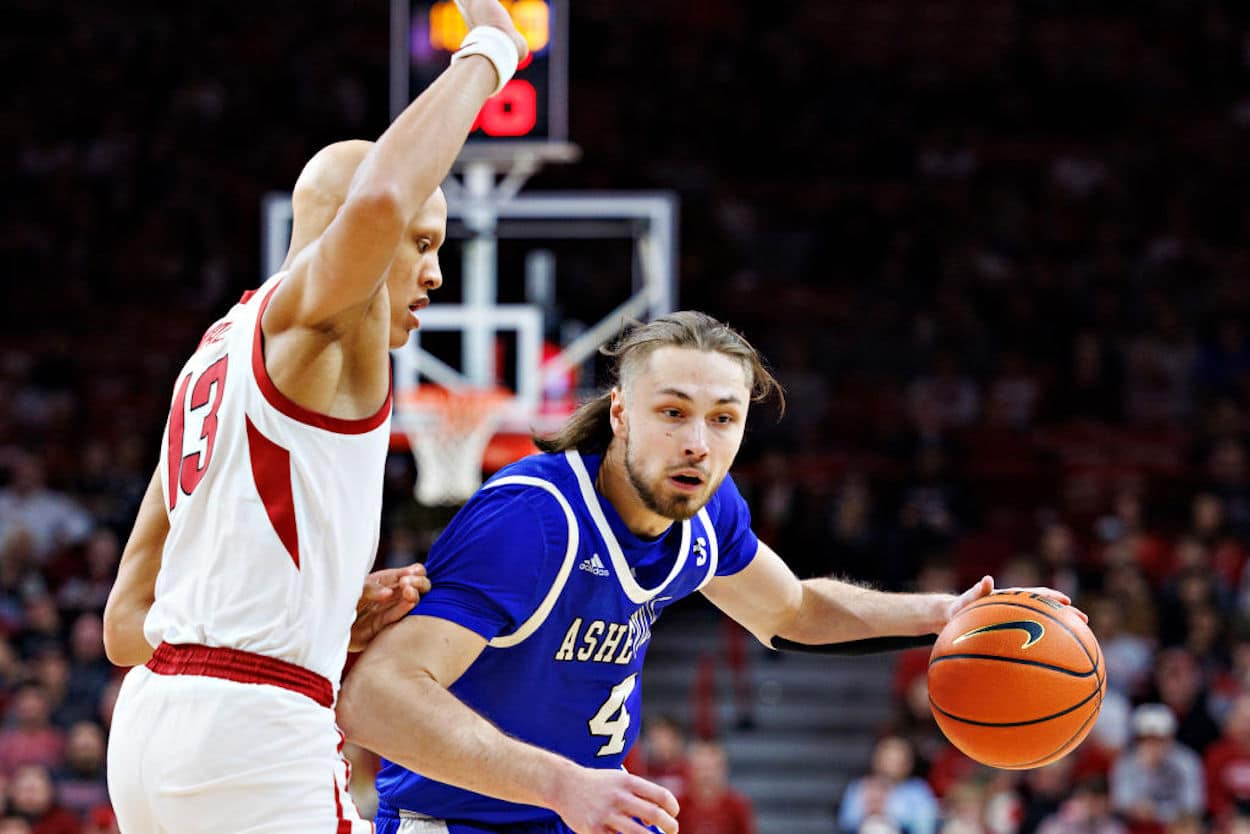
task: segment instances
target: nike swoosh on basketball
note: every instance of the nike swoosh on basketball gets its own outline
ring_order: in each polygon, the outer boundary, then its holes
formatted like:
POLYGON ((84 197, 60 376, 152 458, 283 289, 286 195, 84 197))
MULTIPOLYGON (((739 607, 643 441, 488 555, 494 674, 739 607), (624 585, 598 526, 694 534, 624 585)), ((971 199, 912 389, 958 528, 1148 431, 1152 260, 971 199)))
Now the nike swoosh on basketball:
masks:
POLYGON ((962 634, 953 640, 953 644, 957 644, 971 637, 990 632, 1009 630, 1023 630, 1030 636, 1020 648, 1025 649, 1035 644, 1044 636, 1045 630, 1044 626, 1037 621, 1023 620, 1016 620, 992 624, 976 628, 962 634))

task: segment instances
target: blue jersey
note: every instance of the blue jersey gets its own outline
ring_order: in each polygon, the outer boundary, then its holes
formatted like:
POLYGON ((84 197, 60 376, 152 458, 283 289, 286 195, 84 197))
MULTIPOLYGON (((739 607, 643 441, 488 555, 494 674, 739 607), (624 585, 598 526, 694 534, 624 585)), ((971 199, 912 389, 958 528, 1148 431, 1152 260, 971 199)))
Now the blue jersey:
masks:
MULTIPOLYGON (((618 768, 637 736, 641 711, 641 669, 653 625, 665 607, 698 590, 715 576, 737 573, 751 561, 758 547, 745 502, 728 476, 704 508, 657 539, 644 539, 630 532, 612 506, 593 487, 601 458, 570 453, 533 455, 501 470, 465 505, 433 547, 426 565, 433 587, 413 612, 456 622, 489 640, 486 648, 450 691, 508 734, 593 768, 618 768)), ((556 819, 551 810, 506 802, 442 784, 384 760, 376 785, 385 805, 442 819, 491 824, 556 819)))

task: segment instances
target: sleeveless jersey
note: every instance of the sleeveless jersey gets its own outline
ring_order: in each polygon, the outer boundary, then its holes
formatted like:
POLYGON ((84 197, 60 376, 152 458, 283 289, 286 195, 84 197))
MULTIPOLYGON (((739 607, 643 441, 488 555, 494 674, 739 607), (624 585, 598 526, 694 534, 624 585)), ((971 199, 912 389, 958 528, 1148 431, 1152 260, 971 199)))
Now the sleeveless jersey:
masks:
MULTIPOLYGON (((501 470, 467 503, 433 547, 427 565, 433 588, 412 613, 455 621, 488 639, 487 647, 450 691, 508 734, 593 768, 618 768, 637 737, 641 712, 641 671, 653 624, 667 606, 700 589, 716 575, 734 574, 750 563, 758 547, 746 505, 729 476, 702 510, 655 541, 630 533, 610 503, 593 488, 601 458, 570 453, 534 455, 501 470)), ((557 819, 550 810, 497 800, 439 783, 385 760, 376 784, 384 809, 414 811, 439 819, 495 824, 557 819)))
POLYGON ((244 298, 208 329, 178 377, 162 445, 161 480, 170 527, 155 588, 155 601, 144 623, 148 642, 189 643, 233 648, 285 660, 322 675, 337 688, 362 583, 375 558, 379 534, 385 458, 388 446, 391 398, 371 417, 351 421, 312 412, 285 397, 272 382, 264 364, 261 317, 281 274, 244 298))

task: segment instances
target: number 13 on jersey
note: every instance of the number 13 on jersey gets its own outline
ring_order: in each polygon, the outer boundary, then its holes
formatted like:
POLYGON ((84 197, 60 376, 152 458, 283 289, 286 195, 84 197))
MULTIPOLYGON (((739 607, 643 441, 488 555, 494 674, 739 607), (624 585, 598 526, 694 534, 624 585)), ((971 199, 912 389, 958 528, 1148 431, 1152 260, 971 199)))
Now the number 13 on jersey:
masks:
POLYGON ((180 380, 171 407, 168 431, 168 491, 169 511, 174 509, 181 494, 191 495, 198 485, 211 462, 218 425, 217 413, 222 401, 228 367, 228 354, 217 360, 197 376, 190 372, 180 380), (199 437, 202 450, 184 454, 188 415, 194 420, 199 417, 199 437))

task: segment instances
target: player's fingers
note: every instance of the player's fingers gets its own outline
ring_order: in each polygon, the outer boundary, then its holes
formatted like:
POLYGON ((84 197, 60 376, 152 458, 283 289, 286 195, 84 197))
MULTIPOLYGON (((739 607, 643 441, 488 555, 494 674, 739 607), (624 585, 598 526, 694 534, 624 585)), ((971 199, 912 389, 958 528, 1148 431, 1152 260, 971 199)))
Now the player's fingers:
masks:
POLYGON ((672 817, 677 817, 679 812, 679 805, 672 793, 663 787, 640 777, 630 775, 629 790, 635 795, 643 798, 667 812, 672 817))
POLYGON ((1026 588, 1012 588, 1007 590, 1016 592, 1032 594, 1043 596, 1056 601, 1064 605, 1071 605, 1071 600, 1069 596, 1057 590, 1046 587, 1028 587, 1026 588))
POLYGON ((421 595, 425 594, 430 590, 431 586, 429 579, 423 576, 406 576, 401 581, 399 587, 403 600, 414 603, 418 601, 421 595))
POLYGON ((379 618, 380 622, 379 629, 392 624, 403 618, 415 607, 415 603, 401 603, 403 604, 394 605, 379 613, 379 618))
POLYGON ((361 601, 365 603, 376 602, 382 601, 388 598, 394 593, 394 589, 388 586, 382 585, 372 582, 367 582, 362 590, 361 601))
MULTIPOLYGON (((618 812, 608 817, 607 831, 616 832, 620 834, 653 834, 645 826, 626 815, 618 812)), ((668 834, 677 834, 675 826, 672 830, 662 829, 668 834)))
POLYGON ((678 823, 676 819, 665 810, 654 803, 637 796, 631 796, 622 803, 622 810, 634 818, 641 820, 646 824, 655 826, 666 832, 673 832, 677 830, 678 823))

